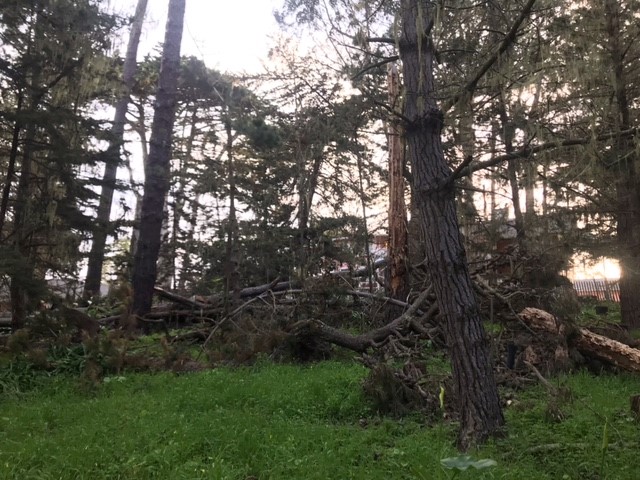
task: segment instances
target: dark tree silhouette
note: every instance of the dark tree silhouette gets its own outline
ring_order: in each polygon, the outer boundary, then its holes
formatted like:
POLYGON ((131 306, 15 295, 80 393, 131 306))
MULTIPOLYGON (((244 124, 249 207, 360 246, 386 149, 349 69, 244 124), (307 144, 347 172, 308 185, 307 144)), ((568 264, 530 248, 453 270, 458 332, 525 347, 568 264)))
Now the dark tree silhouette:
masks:
POLYGON ((166 30, 156 96, 155 110, 150 143, 149 160, 145 167, 145 181, 139 228, 140 232, 134 259, 132 283, 133 289, 132 312, 142 316, 151 309, 153 290, 157 273, 157 262, 161 241, 161 230, 164 212, 164 204, 169 187, 170 164, 173 128, 175 116, 177 85, 180 68, 180 53, 186 0, 170 0, 166 30))

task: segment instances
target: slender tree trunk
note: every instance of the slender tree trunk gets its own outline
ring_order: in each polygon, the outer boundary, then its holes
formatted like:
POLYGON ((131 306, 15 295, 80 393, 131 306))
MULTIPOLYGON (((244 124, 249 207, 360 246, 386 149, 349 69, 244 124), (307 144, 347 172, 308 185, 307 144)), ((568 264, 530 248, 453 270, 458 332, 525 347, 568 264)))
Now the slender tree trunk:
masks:
POLYGON ((138 0, 129 39, 123 67, 123 90, 121 96, 116 103, 110 144, 106 152, 102 189, 96 217, 96 226, 88 259, 88 267, 84 290, 84 297, 92 297, 100 294, 100 290, 106 243, 110 221, 110 216, 120 156, 121 148, 124 142, 124 130, 129 102, 129 92, 133 86, 135 74, 137 69, 137 55, 144 18, 146 12, 148 0, 138 0))
POLYGON ((299 275, 302 280, 307 276, 308 264, 308 257, 307 253, 310 217, 318 179, 323 159, 322 153, 316 153, 313 157, 313 165, 310 173, 305 171, 305 156, 301 148, 299 154, 301 157, 299 168, 298 194, 299 194, 298 205, 298 231, 299 229, 298 240, 299 244, 298 261, 299 275))
POLYGON ((10 194, 13 181, 16 174, 16 165, 18 154, 20 135, 22 128, 22 123, 20 119, 22 114, 23 98, 23 92, 19 90, 16 108, 16 119, 14 125, 9 156, 9 160, 5 184, 3 187, 2 196, 0 202, 0 242, 3 237, 2 233, 4 229, 10 194))
MULTIPOLYGON (((404 163, 404 143, 402 137, 402 130, 398 123, 398 119, 394 117, 390 122, 388 128, 389 162, 389 265, 389 272, 388 297, 406 302, 410 290, 408 262, 408 237, 407 216, 405 200, 404 163)), ((400 104, 400 80, 396 65, 392 64, 389 69, 388 74, 389 105, 395 110, 400 104)), ((398 317, 402 309, 394 305, 390 305, 388 313, 390 320, 398 317)))
POLYGON ((197 132, 198 112, 198 106, 194 105, 189 119, 189 123, 183 128, 183 137, 186 137, 186 143, 184 147, 184 155, 182 155, 179 163, 180 172, 174 196, 174 203, 171 233, 173 246, 172 244, 171 260, 173 265, 173 284, 176 289, 180 283, 178 279, 182 277, 182 273, 187 265, 187 259, 190 253, 186 252, 181 260, 180 274, 178 276, 178 248, 185 237, 181 227, 181 221, 187 216, 185 212, 185 207, 187 203, 185 186, 189 175, 188 168, 190 161, 192 157, 194 144, 197 132), (189 132, 186 136, 186 127, 189 127, 189 132))
POLYGON ((134 260, 133 275, 133 314, 145 315, 151 309, 153 293, 157 272, 157 262, 160 246, 165 199, 169 188, 170 164, 173 129, 175 114, 177 87, 180 65, 180 52, 186 0, 170 0, 156 99, 150 144, 149 163, 145 173, 145 185, 141 211, 140 234, 134 260))
POLYGON ((408 123, 405 127, 405 132, 409 158, 411 162, 418 213, 421 217, 426 239, 427 262, 440 309, 452 364, 452 371, 461 420, 458 442, 459 449, 465 450, 495 433, 504 423, 490 356, 488 342, 482 325, 480 313, 470 277, 456 212, 454 183, 442 150, 441 135, 443 116, 435 101, 433 70, 434 48, 428 31, 432 22, 433 8, 428 0, 402 0, 401 9, 403 31, 399 46, 403 67, 406 94, 404 115, 408 123))
MULTIPOLYGON (((530 284, 529 271, 531 267, 527 262, 528 252, 525 219, 520 201, 520 189, 518 175, 518 160, 514 159, 507 162, 507 176, 511 191, 511 196, 515 220, 516 237, 518 248, 518 253, 521 260, 511 273, 515 277, 520 279, 526 284, 530 284)), ((501 95, 499 102, 499 114, 501 122, 503 139, 506 153, 509 154, 514 151, 514 145, 515 129, 509 117, 504 100, 501 95)))
POLYGON ((362 211, 364 232, 366 264, 368 269, 368 289, 371 293, 373 290, 373 277, 374 273, 372 267, 372 260, 370 248, 370 243, 368 221, 367 215, 366 198, 364 187, 363 174, 364 172, 361 155, 357 154, 357 162, 359 186, 359 193, 362 211))
MULTIPOLYGON (((634 329, 640 329, 640 260, 640 175, 638 171, 638 155, 632 140, 620 137, 616 142, 620 171, 616 185, 617 203, 617 230, 621 268, 620 289, 621 315, 623 323, 634 329)), ((615 101, 618 115, 614 120, 618 131, 625 130, 631 127, 630 107, 624 70, 624 47, 620 38, 620 20, 619 3, 615 0, 606 0, 604 7, 608 40, 608 49, 612 63, 615 101)))
MULTIPOLYGON (((149 159, 149 143, 147 139, 147 135, 144 106, 142 102, 135 106, 138 108, 139 116, 138 121, 132 126, 140 138, 141 150, 144 171, 148 171, 149 159)), ((131 258, 135 258, 135 254, 140 234, 140 225, 142 201, 142 196, 134 189, 133 191, 136 198, 136 203, 135 207, 134 218, 130 248, 130 252, 131 258)), ((131 181, 133 185, 133 177, 130 165, 129 165, 131 181)))
POLYGON ((529 161, 526 165, 525 183, 525 214, 524 216, 526 228, 531 229, 532 225, 535 221, 535 189, 537 173, 537 168, 533 161, 529 161))
MULTIPOLYGON (((519 185, 516 160, 509 160, 507 164, 507 175, 511 190, 511 194, 514 211, 515 225, 518 237, 519 243, 523 242, 526 237, 523 211, 520 202, 520 189, 519 185)), ((499 114, 501 122, 505 151, 508 155, 514 151, 513 145, 515 134, 515 129, 510 120, 506 108, 503 98, 499 104, 499 114)), ((524 244, 519 247, 524 248, 524 244)))
MULTIPOLYGON (((535 191, 538 174, 538 164, 530 158, 525 165, 526 172, 525 177, 525 216, 524 218, 526 227, 530 232, 533 227, 536 220, 535 203, 535 191)), ((529 119, 538 118, 537 112, 539 104, 540 96, 542 89, 542 76, 536 81, 536 88, 531 106, 529 112, 529 119)), ((524 143, 527 144, 533 139, 529 131, 524 143)), ((536 62, 540 62, 541 56, 539 46, 536 62)), ((542 42, 539 32, 538 33, 538 42, 542 42)), ((539 237, 539 232, 536 236, 539 237)))
MULTIPOLYGON (((496 179, 497 175, 494 167, 489 168, 490 182, 490 218, 492 223, 497 221, 497 219, 496 179)), ((492 159, 497 155, 497 151, 496 147, 499 130, 498 124, 494 121, 491 124, 490 150, 492 159)))
MULTIPOLYGON (((182 268, 178 279, 177 290, 182 292, 186 291, 188 283, 186 282, 192 282, 193 278, 192 252, 186 249, 185 254, 182 260, 182 268)), ((191 239, 196 239, 196 226, 200 204, 200 194, 196 194, 195 198, 191 202, 191 210, 188 223, 188 230, 186 236, 191 239)))
POLYGON ((238 233, 238 228, 236 206, 236 192, 235 171, 233 149, 233 133, 228 111, 225 121, 225 127, 227 138, 227 170, 229 189, 229 213, 227 231, 226 257, 225 275, 226 273, 225 294, 225 309, 227 313, 240 303, 240 285, 239 262, 238 233))

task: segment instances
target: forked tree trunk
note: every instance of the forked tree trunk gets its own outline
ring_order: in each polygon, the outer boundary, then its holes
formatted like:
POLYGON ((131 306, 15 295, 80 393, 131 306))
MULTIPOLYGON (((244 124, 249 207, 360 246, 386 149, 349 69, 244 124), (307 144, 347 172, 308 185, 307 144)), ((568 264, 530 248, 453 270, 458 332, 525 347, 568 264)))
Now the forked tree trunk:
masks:
POLYGON ((88 267, 84 290, 84 297, 99 295, 110 216, 122 144, 127 111, 129 103, 129 94, 134 82, 134 78, 137 68, 137 54, 143 22, 147 6, 148 0, 138 0, 127 48, 123 69, 123 90, 121 96, 116 103, 113 124, 111 131, 111 142, 106 152, 105 167, 101 194, 96 219, 96 228, 94 232, 91 250, 88 259, 88 267))
POLYGON ((434 48, 429 33, 433 13, 431 3, 426 0, 402 0, 401 9, 403 31, 399 46, 403 66, 405 89, 405 133, 409 157, 412 167, 417 208, 425 231, 427 260, 440 310, 452 364, 452 370, 461 419, 458 448, 465 450, 496 432, 505 424, 493 372, 488 343, 481 321, 480 313, 470 277, 456 212, 454 184, 442 150, 441 135, 443 116, 435 101, 433 69, 434 48))
POLYGON ((135 254, 133 270, 133 297, 132 312, 138 315, 145 315, 150 309, 152 304, 153 290, 157 273, 157 262, 161 240, 161 231, 164 213, 164 203, 169 187, 171 149, 180 61, 180 52, 186 0, 170 0, 155 106, 154 118, 152 126, 149 161, 145 173, 145 183, 141 211, 140 234, 135 254))

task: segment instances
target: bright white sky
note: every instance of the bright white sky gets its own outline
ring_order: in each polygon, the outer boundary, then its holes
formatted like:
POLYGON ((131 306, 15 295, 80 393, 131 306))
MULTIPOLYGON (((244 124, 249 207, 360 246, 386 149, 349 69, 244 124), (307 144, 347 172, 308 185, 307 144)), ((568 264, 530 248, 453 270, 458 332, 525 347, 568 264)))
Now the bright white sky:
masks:
MULTIPOLYGON (((228 0, 224 1, 202 0, 187 0, 182 48, 182 55, 191 55, 203 60, 210 67, 225 72, 260 72, 262 62, 266 57, 271 43, 268 36, 278 33, 278 26, 274 19, 273 11, 282 7, 283 0, 228 0)), ((150 0, 139 52, 139 58, 150 52, 163 41, 168 0, 150 0)), ((114 11, 131 15, 135 9, 136 0, 110 0, 114 11)), ((123 54, 126 47, 126 38, 123 38, 120 50, 123 54)))

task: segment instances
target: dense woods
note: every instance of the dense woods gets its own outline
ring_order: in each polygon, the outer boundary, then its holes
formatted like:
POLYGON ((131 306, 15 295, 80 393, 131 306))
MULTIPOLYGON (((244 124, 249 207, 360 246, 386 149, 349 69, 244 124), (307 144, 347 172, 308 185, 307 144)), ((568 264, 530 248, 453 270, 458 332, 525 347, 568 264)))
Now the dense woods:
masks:
MULTIPOLYGON (((9 0, 0 5, 0 308, 14 335, 26 335, 35 346, 39 324, 52 319, 68 326, 89 352, 101 334, 119 353, 117 370, 125 367, 125 339, 162 330, 164 347, 178 363, 174 339, 196 341, 212 363, 229 356, 240 362, 289 348, 299 360, 325 358, 334 344, 362 354, 361 361, 377 373, 394 348, 424 351, 426 344, 445 349, 452 366, 447 390, 459 429, 457 445, 463 451, 501 431, 504 423, 497 367, 505 349, 519 357, 525 373, 538 377, 556 371, 532 360, 536 342, 517 329, 531 330, 523 307, 548 309, 562 325, 575 321, 580 305, 565 275, 578 257, 617 259, 620 266, 620 332, 640 331, 640 159, 638 147, 640 43, 639 2, 520 0, 498 2, 285 0, 275 14, 282 28, 260 75, 217 71, 197 56, 180 55, 185 9, 200 9, 198 2, 171 0, 162 49, 138 54, 148 1, 139 0, 130 18, 114 13, 99 0, 9 0), (485 331, 486 322, 509 321, 517 333, 505 343, 485 331), (124 53, 112 48, 123 37, 129 38, 124 53), (309 34, 317 43, 294 40, 309 34)), ((612 343, 565 325, 566 337, 548 339, 543 352, 576 350, 622 368, 638 371, 634 343, 612 343)), ((405 371, 395 376, 425 402, 437 406, 437 397, 405 371)))

